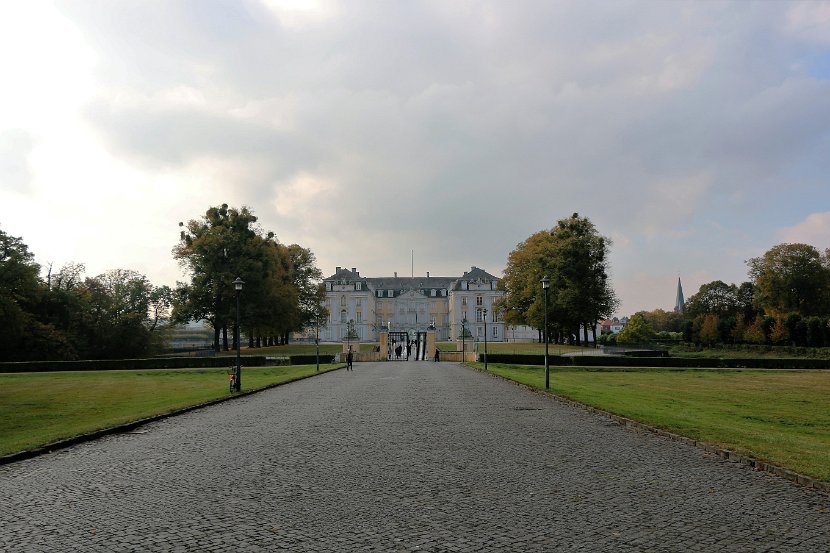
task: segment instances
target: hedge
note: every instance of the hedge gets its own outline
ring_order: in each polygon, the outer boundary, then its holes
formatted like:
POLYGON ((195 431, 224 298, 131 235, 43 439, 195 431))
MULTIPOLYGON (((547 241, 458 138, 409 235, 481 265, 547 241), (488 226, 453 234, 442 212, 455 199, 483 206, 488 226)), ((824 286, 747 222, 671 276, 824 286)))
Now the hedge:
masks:
MULTIPOLYGON (((317 364, 317 355, 312 355, 305 354, 301 355, 289 355, 291 365, 302 365, 317 364)), ((319 358, 320 364, 327 364, 334 363, 335 356, 331 354, 320 354, 319 358)))
MULTIPOLYGON (((142 359, 99 360, 63 361, 0 362, 0 372, 10 373, 23 372, 80 371, 109 370, 143 370, 160 369, 229 367, 235 364, 235 357, 217 357, 173 357, 142 359)), ((242 365, 250 367, 267 365, 268 361, 265 356, 242 356, 241 361, 242 365)))
MULTIPOLYGON (((742 359, 733 359, 677 358, 671 357, 585 356, 549 356, 549 366, 596 366, 619 367, 676 368, 738 368, 781 369, 830 369, 830 360, 810 359, 754 358, 742 359)), ((544 365, 544 355, 494 354, 488 354, 488 362, 523 365, 544 365)), ((479 354, 479 362, 483 362, 483 355, 479 354)))

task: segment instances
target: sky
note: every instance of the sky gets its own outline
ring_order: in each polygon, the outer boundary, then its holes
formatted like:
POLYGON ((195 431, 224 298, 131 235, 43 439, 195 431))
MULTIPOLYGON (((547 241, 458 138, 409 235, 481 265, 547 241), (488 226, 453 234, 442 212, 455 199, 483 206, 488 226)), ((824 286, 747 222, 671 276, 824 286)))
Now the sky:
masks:
POLYGON ((687 298, 708 281, 747 281, 747 260, 782 242, 802 242, 830 249, 830 2, 463 1, 335 2, 316 0, 208 1, 6 1, 0 3, 0 230, 23 239, 42 266, 84 263, 89 277, 117 268, 134 269, 159 286, 187 278, 170 253, 178 240, 179 222, 200 218, 211 205, 248 206, 281 242, 309 247, 326 277, 338 266, 358 269, 363 276, 409 275, 459 276, 473 265, 501 277, 509 253, 527 237, 576 212, 591 219, 599 233, 610 238, 611 283, 620 300, 619 315, 673 306, 679 276, 687 298))

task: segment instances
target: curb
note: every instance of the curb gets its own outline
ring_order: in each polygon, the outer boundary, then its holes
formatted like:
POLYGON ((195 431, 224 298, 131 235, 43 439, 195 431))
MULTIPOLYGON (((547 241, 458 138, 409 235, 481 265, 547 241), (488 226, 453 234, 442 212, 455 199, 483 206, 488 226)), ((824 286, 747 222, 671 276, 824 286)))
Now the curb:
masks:
POLYGON ((745 465, 753 470, 767 472, 785 479, 799 486, 825 493, 830 494, 830 482, 826 482, 744 454, 712 444, 677 434, 595 407, 585 404, 521 383, 517 382, 505 377, 464 364, 459 364, 467 368, 511 383, 525 389, 554 399, 560 402, 613 420, 622 426, 637 431, 645 431, 673 441, 680 442, 718 456, 721 460, 745 465))
POLYGON ((299 377, 287 381, 271 384, 255 390, 251 390, 186 407, 181 408, 170 412, 152 416, 111 427, 102 429, 61 440, 35 448, 0 457, 0 466, 44 455, 82 443, 95 440, 108 435, 124 433, 146 424, 177 416, 192 411, 245 397, 270 389, 338 370, 344 368, 341 366, 330 370, 299 377))

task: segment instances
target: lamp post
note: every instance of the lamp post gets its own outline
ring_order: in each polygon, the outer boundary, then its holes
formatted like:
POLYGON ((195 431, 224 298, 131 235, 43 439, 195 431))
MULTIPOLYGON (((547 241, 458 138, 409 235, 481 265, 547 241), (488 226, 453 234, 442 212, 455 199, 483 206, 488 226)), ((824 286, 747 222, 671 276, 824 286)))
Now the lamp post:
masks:
POLYGON ((545 352, 544 362, 545 368, 545 389, 549 390, 549 369, 548 346, 547 315, 548 310, 547 306, 548 300, 548 290, 550 283, 549 277, 546 274, 541 280, 542 287, 544 292, 544 330, 545 352))
POLYGON ((488 368, 487 357, 487 315, 488 311, 485 307, 483 310, 484 322, 484 356, 485 372, 488 368))
POLYGON ((244 283, 244 281, 238 276, 233 282, 236 294, 236 327, 235 331, 236 335, 236 344, 237 348, 236 356, 235 379, 235 389, 237 392, 241 391, 241 372, 240 349, 241 338, 240 327, 240 296, 244 283))
POLYGON ((316 322, 316 336, 315 340, 316 348, 316 371, 319 372, 319 328, 320 325, 319 320, 319 313, 317 313, 315 318, 316 322))
POLYGON ((465 344, 466 326, 467 322, 466 315, 462 320, 462 357, 461 362, 464 363, 465 361, 465 344))

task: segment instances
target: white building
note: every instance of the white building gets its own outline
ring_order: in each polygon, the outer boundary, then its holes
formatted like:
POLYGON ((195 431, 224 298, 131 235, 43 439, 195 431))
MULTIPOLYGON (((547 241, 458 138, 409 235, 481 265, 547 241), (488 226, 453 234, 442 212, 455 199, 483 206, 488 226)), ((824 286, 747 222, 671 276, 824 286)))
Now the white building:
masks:
POLYGON ((353 321, 355 333, 361 341, 377 341, 381 327, 394 331, 424 331, 431 325, 435 325, 437 341, 455 340, 460 337, 464 319, 467 336, 483 341, 485 330, 485 311, 487 339, 491 341, 506 341, 504 324, 493 304, 504 294, 496 289, 498 278, 475 266, 459 277, 437 277, 429 275, 414 277, 385 277, 369 278, 360 275, 356 268, 348 269, 337 267, 335 273, 324 281, 326 292, 326 306, 330 314, 327 325, 321 331, 321 340, 338 341, 346 338, 349 322, 353 321))

